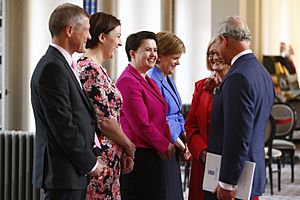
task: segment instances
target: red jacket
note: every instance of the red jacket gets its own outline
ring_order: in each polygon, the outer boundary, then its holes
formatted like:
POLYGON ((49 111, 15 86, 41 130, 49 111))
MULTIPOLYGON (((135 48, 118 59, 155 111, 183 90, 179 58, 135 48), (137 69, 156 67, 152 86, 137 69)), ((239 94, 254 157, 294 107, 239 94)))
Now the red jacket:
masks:
POLYGON ((201 152, 207 148, 207 140, 210 129, 211 118, 212 104, 212 95, 208 92, 203 89, 204 83, 206 78, 195 83, 195 88, 191 105, 189 113, 188 113, 185 125, 185 128, 187 136, 187 143, 190 151, 193 157, 190 179, 189 196, 189 200, 204 200, 204 194, 202 188, 204 169, 204 163, 200 160, 200 156, 201 152))

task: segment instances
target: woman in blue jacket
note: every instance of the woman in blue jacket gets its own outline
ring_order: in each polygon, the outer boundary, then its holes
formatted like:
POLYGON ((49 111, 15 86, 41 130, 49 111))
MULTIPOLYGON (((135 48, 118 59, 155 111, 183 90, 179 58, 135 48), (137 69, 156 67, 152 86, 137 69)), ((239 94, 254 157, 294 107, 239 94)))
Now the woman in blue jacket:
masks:
POLYGON ((170 75, 174 73, 176 66, 179 65, 179 60, 182 54, 185 53, 185 47, 183 42, 174 34, 170 32, 160 32, 156 34, 157 39, 158 57, 156 65, 147 72, 147 75, 155 81, 166 101, 168 105, 167 119, 171 134, 172 142, 176 145, 178 154, 177 152, 171 160, 164 160, 162 164, 162 179, 161 200, 183 200, 182 184, 180 172, 179 157, 179 152, 182 151, 186 156, 190 155, 185 142, 180 138, 185 138, 184 121, 183 115, 181 113, 182 102, 176 86, 170 75))

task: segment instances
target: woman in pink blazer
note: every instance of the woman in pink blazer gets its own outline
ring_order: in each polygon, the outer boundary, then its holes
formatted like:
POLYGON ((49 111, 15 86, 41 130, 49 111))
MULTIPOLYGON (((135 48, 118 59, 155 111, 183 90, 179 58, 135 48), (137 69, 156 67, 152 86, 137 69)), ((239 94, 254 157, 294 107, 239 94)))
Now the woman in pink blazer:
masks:
POLYGON ((171 141, 170 133, 168 124, 166 120, 166 115, 168 107, 164 99, 154 81, 149 78, 145 73, 154 66, 157 58, 157 50, 155 33, 146 31, 143 31, 130 35, 127 39, 125 48, 129 62, 130 62, 117 81, 116 84, 122 95, 124 101, 121 111, 121 124, 125 134, 129 137, 136 147, 134 162, 134 167, 131 173, 121 176, 121 196, 122 200, 132 199, 155 200, 160 200, 161 168, 161 163, 162 159, 169 159, 175 155, 174 146, 171 141))

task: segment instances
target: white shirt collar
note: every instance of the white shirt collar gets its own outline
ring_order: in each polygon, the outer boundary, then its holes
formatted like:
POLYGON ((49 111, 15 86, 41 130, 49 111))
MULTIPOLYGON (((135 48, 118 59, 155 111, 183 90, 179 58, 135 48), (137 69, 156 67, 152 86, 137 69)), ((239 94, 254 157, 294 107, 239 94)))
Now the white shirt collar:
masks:
POLYGON ((242 56, 248 54, 252 53, 252 50, 248 49, 246 50, 245 50, 239 53, 235 56, 233 58, 231 62, 231 67, 237 59, 242 56))
POLYGON ((58 50, 62 53, 64 57, 67 61, 70 66, 72 65, 73 59, 72 57, 65 49, 54 43, 50 43, 50 46, 52 46, 58 50))

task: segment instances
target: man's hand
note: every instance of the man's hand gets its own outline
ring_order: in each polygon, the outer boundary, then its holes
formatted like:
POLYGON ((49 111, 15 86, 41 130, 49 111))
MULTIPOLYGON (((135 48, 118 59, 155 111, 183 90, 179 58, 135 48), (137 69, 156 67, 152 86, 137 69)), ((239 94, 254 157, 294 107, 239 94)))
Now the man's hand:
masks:
POLYGON ((124 154, 123 154, 121 159, 122 171, 123 174, 127 174, 131 172, 133 170, 134 162, 133 158, 131 156, 124 154))
POLYGON ((89 176, 94 177, 104 177, 105 175, 109 175, 111 174, 111 170, 113 170, 104 165, 98 160, 98 162, 97 160, 98 164, 95 170, 89 174, 89 176))
POLYGON ((226 190, 220 187, 222 186, 218 185, 215 192, 217 193, 217 198, 220 200, 234 200, 235 192, 236 191, 226 190))

